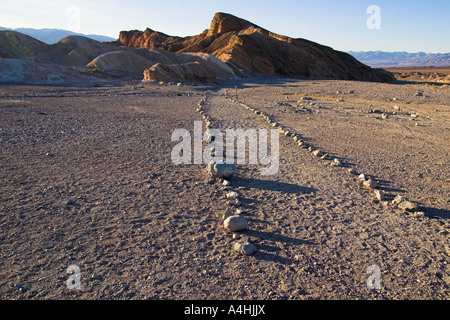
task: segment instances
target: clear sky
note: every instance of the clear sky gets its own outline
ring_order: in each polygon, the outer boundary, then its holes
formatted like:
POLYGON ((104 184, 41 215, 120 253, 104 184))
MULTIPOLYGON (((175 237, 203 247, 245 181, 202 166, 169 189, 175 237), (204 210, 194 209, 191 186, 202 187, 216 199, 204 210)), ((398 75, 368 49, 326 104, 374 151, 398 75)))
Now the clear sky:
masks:
POLYGON ((231 0, 216 1, 212 0, 161 0, 157 1, 131 0, 124 1, 114 0, 62 0, 58 1, 44 0, 0 0, 0 26, 11 28, 25 27, 70 29, 75 32, 104 35, 116 38, 121 30, 143 30, 148 27, 154 30, 177 36, 195 35, 209 28, 214 13, 221 12, 230 13, 250 21, 270 31, 295 38, 304 38, 343 51, 367 51, 372 50, 441 53, 450 52, 450 0, 431 0, 427 1, 409 0, 340 0, 279 0, 275 1, 231 0), (374 11, 367 13, 367 8, 371 5, 376 5, 380 10, 379 19, 373 16, 374 11), (369 19, 380 28, 370 29, 367 25, 369 19))

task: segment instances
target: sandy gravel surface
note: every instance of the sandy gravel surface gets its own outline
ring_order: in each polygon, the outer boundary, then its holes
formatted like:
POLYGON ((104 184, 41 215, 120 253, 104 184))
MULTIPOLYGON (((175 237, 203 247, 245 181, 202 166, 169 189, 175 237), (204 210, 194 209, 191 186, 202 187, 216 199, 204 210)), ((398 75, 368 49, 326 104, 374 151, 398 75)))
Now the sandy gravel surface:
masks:
POLYGON ((242 165, 228 187, 209 180, 202 165, 173 165, 170 156, 174 142, 169 141, 174 128, 186 128, 192 132, 194 121, 203 120, 196 110, 199 101, 206 96, 205 111, 215 128, 271 128, 264 119, 227 99, 225 87, 162 86, 137 84, 108 88, 70 88, 5 86, 0 89, 0 189, 0 298, 5 299, 444 299, 449 298, 449 272, 448 133, 448 91, 435 91, 422 87, 425 97, 413 97, 418 87, 331 81, 306 81, 265 84, 239 83, 239 99, 262 110, 303 135, 304 139, 379 180, 387 192, 404 194, 424 207, 425 217, 415 217, 386 208, 374 199, 371 191, 361 189, 356 178, 301 149, 288 137, 280 136, 280 169, 275 176, 260 176, 258 165, 242 165), (249 221, 249 229, 233 235, 222 227, 221 213, 230 206, 224 196, 229 189, 239 192, 243 214, 249 221), (238 239, 249 239, 259 250, 251 256, 240 255, 231 249, 238 239), (67 289, 67 267, 77 265, 81 271, 81 289, 67 289), (367 267, 377 265, 381 273, 381 288, 373 291, 367 287, 367 267), (362 111, 387 108, 391 112, 394 104, 400 105, 402 113, 377 120, 382 115, 362 111), (306 95, 313 97, 300 108, 296 102, 306 95), (419 117, 412 119, 402 111, 416 111, 419 117))

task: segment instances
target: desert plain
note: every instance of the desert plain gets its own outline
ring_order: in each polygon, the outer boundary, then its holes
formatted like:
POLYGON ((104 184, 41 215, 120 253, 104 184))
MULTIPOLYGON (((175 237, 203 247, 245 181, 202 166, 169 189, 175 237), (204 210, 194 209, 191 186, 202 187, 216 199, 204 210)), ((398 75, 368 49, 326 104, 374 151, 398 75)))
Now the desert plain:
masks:
POLYGON ((449 109, 450 93, 448 86, 409 82, 385 84, 360 81, 302 80, 261 77, 220 81, 210 85, 175 84, 131 81, 92 87, 5 85, 0 86, 0 299, 202 299, 282 300, 327 299, 448 299, 450 295, 449 109), (238 164, 236 175, 226 183, 208 176, 204 164, 174 164, 171 157, 173 131, 178 128, 193 130, 194 122, 207 118, 212 128, 273 129, 262 113, 284 128, 279 136, 279 170, 275 175, 261 176, 260 165, 238 164), (223 214, 228 208, 245 216, 249 228, 236 232, 227 231, 223 225, 223 214), (374 190, 362 188, 359 173, 376 180, 385 197, 381 200, 376 198, 374 190), (417 204, 416 212, 403 211, 390 204, 397 194, 417 204), (246 256, 233 250, 234 242, 247 240, 257 247, 256 253, 246 256), (75 289, 68 287, 68 268, 74 265, 80 269, 80 286, 75 289), (230 190, 239 193, 238 205, 224 197, 230 190), (312 149, 301 148, 286 131, 293 133, 312 149), (373 265, 378 269, 378 285, 374 287, 368 282, 375 276, 373 265), (329 155, 324 159, 312 155, 313 148, 329 155), (203 99, 202 114, 197 111, 203 99), (352 167, 357 175, 348 172, 352 167))

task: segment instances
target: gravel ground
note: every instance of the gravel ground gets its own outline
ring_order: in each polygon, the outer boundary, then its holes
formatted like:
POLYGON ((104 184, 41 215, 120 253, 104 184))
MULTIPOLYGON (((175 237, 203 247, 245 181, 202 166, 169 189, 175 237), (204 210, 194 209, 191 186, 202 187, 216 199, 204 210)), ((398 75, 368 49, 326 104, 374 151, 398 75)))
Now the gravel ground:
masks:
POLYGON ((8 86, 0 87, 0 263, 0 295, 1 299, 382 299, 449 299, 449 240, 448 111, 449 89, 410 85, 394 85, 339 81, 275 81, 226 83, 219 86, 162 86, 138 83, 99 88, 8 86), (179 127, 193 132, 194 122, 203 120, 196 110, 200 100, 206 98, 204 109, 214 128, 271 129, 268 121, 228 99, 236 84, 239 88, 239 100, 272 116, 278 122, 299 133, 305 141, 341 160, 345 167, 334 167, 301 148, 289 137, 280 135, 279 172, 272 176, 260 176, 259 165, 239 165, 237 174, 227 187, 209 179, 202 164, 175 165, 171 160, 172 132, 179 127), (401 194, 420 205, 426 215, 416 217, 384 206, 374 199, 373 191, 361 189, 356 177, 345 172, 349 166, 375 178, 389 196, 401 194), (224 229, 221 216, 227 207, 240 210, 249 222, 248 229, 234 234, 224 229), (258 251, 249 257, 233 251, 233 244, 242 238, 256 245, 258 251), (69 289, 67 268, 75 264, 81 272, 80 289, 69 289), (380 289, 368 289, 368 268, 374 265, 380 269, 380 289), (239 192, 241 204, 236 208, 224 196, 230 189, 239 192), (307 95, 314 100, 300 100, 307 95), (421 89, 423 96, 413 95, 421 89))

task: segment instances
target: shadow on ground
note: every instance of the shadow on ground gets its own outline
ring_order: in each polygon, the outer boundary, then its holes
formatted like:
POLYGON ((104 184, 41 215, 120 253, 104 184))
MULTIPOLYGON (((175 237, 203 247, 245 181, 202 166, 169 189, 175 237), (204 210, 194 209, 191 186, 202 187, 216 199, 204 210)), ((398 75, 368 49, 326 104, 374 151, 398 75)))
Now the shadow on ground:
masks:
POLYGON ((237 187, 243 187, 253 189, 263 190, 268 191, 275 191, 287 193, 305 194, 309 193, 313 193, 316 191, 315 189, 294 184, 275 181, 258 179, 250 178, 237 177, 233 179, 233 185, 237 187))

